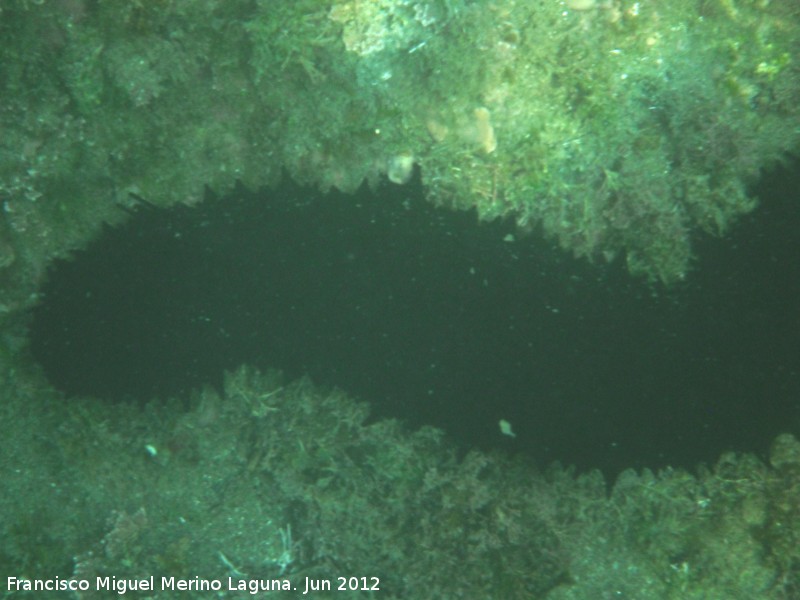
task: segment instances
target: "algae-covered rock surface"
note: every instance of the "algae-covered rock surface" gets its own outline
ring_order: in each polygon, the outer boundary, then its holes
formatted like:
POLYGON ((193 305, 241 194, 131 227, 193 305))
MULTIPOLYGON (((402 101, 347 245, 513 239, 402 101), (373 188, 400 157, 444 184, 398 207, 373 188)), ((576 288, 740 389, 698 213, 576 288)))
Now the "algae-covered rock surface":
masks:
POLYGON ((256 2, 203 0, 124 3, 7 1, 0 14, 3 108, 0 183, 8 226, 4 264, 30 237, 38 240, 35 257, 20 248, 16 259, 40 264, 47 256, 82 242, 133 191, 158 204, 195 201, 205 185, 225 191, 238 179, 250 185, 275 183, 283 168, 298 181, 349 191, 385 172, 401 184, 417 162, 431 201, 461 208, 475 207, 483 220, 507 215, 524 228, 535 226, 577 255, 603 261, 622 257, 632 272, 667 282, 683 279, 690 265, 692 235, 699 230, 718 235, 755 204, 746 190, 761 170, 798 146, 798 18, 796 3, 786 0, 635 2, 574 2, 357 0, 256 2))
POLYGON ((625 471, 612 483, 597 472, 578 473, 557 465, 541 470, 524 460, 477 452, 456 453, 439 431, 426 427, 412 433, 397 422, 370 420, 367 407, 337 391, 316 389, 308 380, 285 382, 278 373, 243 367, 226 375, 223 391, 199 390, 186 402, 155 401, 145 406, 112 406, 89 398, 60 403, 34 373, 27 373, 26 389, 4 377, 3 423, 8 427, 3 446, 4 491, 0 511, 3 532, 0 554, 6 597, 106 598, 120 590, 139 598, 237 598, 251 592, 301 598, 308 582, 330 581, 334 589, 345 579, 343 597, 424 598, 528 598, 559 599, 608 598, 791 598, 800 584, 796 538, 800 522, 800 444, 788 433, 775 439, 769 465, 749 455, 726 454, 713 466, 697 470, 625 471), (76 591, 52 591, 68 585, 86 587, 76 591))

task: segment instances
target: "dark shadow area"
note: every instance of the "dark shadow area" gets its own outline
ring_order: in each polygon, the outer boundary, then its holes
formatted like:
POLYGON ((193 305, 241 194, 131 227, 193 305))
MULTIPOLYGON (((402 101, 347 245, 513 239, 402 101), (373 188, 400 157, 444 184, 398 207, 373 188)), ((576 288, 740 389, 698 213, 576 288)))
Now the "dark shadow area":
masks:
POLYGON ((124 227, 109 230, 71 261, 54 263, 31 325, 32 351, 54 385, 69 395, 88 394, 115 400, 182 394, 205 383, 220 384, 222 371, 246 363, 283 369, 291 379, 308 373, 317 384, 337 386, 372 404, 375 417, 398 416, 413 425, 432 424, 447 430, 462 446, 519 450, 545 463, 555 460, 614 473, 625 467, 693 466, 699 461, 715 461, 724 450, 765 452, 774 435, 786 430, 797 432, 800 419, 800 180, 797 170, 773 173, 758 191, 764 204, 725 239, 699 242, 701 260, 685 285, 664 294, 630 278, 620 265, 596 266, 572 259, 536 234, 521 238, 510 222, 478 223, 474 214, 434 208, 424 201, 419 178, 404 186, 388 184, 350 196, 318 193, 286 182, 278 189, 253 193, 241 190, 193 208, 158 210, 143 205, 124 227), (498 420, 508 419, 517 434, 515 439, 500 434, 498 420))

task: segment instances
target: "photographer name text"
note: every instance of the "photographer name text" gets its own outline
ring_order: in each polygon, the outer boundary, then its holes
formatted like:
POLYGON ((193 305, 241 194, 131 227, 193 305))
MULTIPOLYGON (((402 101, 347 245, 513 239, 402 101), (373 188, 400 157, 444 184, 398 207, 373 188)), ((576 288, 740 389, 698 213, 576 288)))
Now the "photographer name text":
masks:
POLYGON ((154 576, 138 579, 117 578, 112 576, 96 577, 93 581, 89 579, 69 579, 56 577, 51 579, 32 579, 10 576, 7 580, 7 589, 10 593, 26 591, 109 591, 122 595, 135 591, 178 591, 241 592, 254 595, 263 592, 273 592, 302 590, 303 595, 320 591, 379 591, 379 577, 338 577, 331 579, 321 579, 305 577, 298 587, 289 578, 265 579, 250 579, 246 578, 208 579, 197 577, 190 579, 163 576, 158 578, 154 576))

